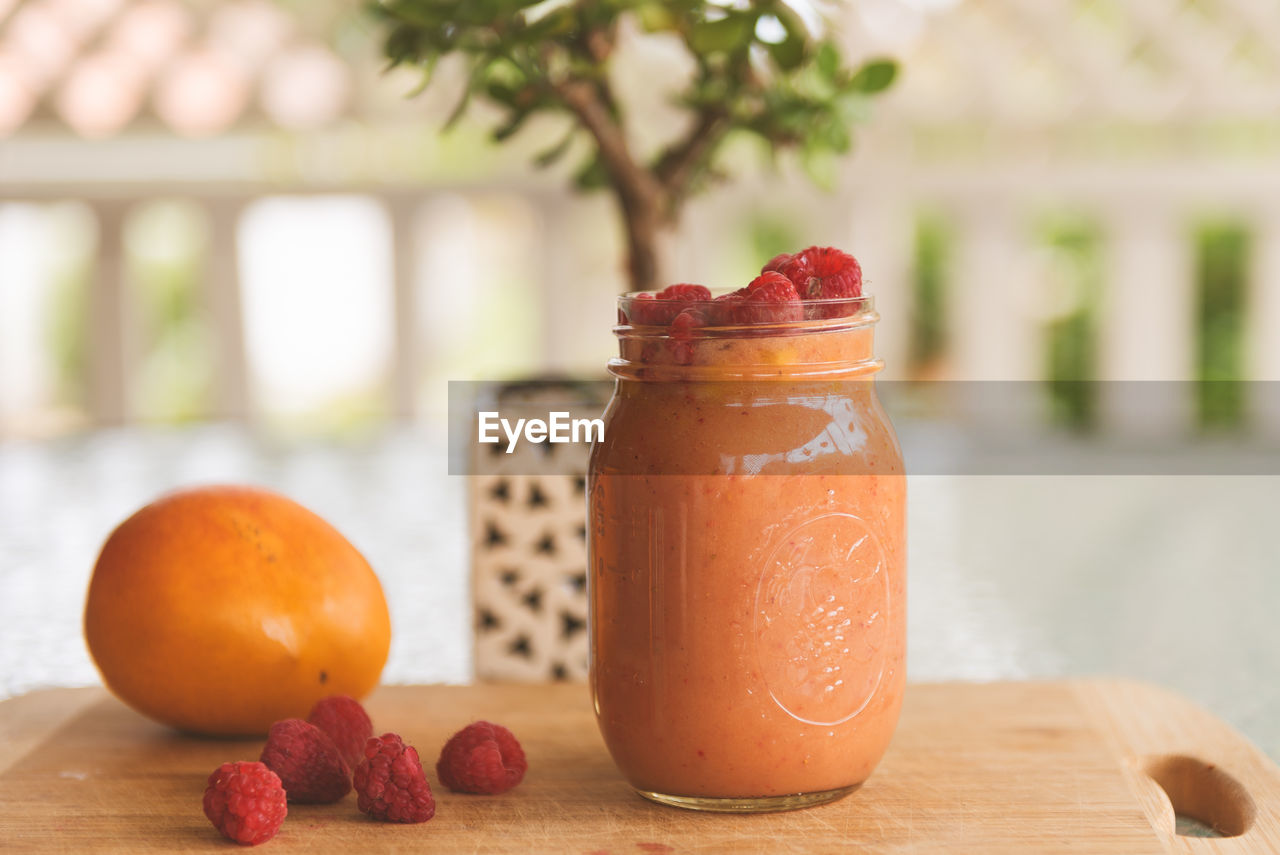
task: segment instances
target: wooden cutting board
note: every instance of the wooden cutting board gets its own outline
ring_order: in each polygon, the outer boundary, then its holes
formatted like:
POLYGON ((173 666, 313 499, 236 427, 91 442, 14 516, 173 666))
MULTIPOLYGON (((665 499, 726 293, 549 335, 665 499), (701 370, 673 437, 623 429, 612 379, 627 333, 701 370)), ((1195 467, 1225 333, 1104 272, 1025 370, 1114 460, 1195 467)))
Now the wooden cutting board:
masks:
MULTIPOLYGON (((1069 683, 912 685, 892 749, 864 788, 838 803, 791 813, 743 816, 698 814, 652 804, 632 794, 616 772, 596 730, 584 686, 383 687, 367 701, 377 729, 395 730, 421 749, 433 785, 435 752, 452 731, 478 717, 505 723, 520 736, 531 762, 523 785, 499 797, 461 796, 437 788, 437 817, 420 826, 372 823, 356 811, 354 795, 329 806, 295 806, 266 852, 492 852, 633 855, 694 852, 775 853, 1011 853, 1080 852, 1094 855, 1164 853, 1280 853, 1280 769, 1237 733, 1182 698, 1149 686, 1107 680, 1069 683), (1179 809, 1239 836, 1211 840, 1177 836, 1170 796, 1179 809)), ((0 852, 232 851, 201 814, 205 776, 224 760, 257 759, 262 741, 205 740, 176 734, 133 713, 98 689, 42 692, 0 703, 0 852)))

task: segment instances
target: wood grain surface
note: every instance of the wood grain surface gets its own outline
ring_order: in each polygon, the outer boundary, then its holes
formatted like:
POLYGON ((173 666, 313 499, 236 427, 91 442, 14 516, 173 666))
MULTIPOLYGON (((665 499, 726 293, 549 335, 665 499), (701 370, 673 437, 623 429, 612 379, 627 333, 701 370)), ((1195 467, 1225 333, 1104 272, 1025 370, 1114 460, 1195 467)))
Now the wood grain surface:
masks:
MULTIPOLYGON (((596 729, 585 688, 579 684, 383 687, 366 702, 378 731, 395 730, 420 749, 437 797, 437 816, 425 825, 401 826, 370 822, 356 810, 354 795, 329 806, 294 806, 268 852, 586 853, 616 855, 698 852, 791 853, 1005 853, 1080 852, 1104 855, 1179 853, 1280 853, 1280 769, 1243 738, 1184 699, 1153 687, 1121 682, 912 685, 909 689, 900 728, 881 766, 861 790, 838 803, 797 812, 747 816, 697 814, 647 803, 633 794, 615 771, 596 729), (502 722, 520 735, 531 764, 524 784, 498 797, 459 796, 435 786, 434 758, 446 737, 477 717, 502 722), (1210 840, 1177 836, 1168 790, 1181 809, 1238 836, 1210 840)), ((207 774, 224 760, 257 758, 262 742, 202 739, 181 735, 140 717, 97 689, 37 693, 0 703, 0 852, 161 852, 233 851, 201 814, 201 796, 207 774)))

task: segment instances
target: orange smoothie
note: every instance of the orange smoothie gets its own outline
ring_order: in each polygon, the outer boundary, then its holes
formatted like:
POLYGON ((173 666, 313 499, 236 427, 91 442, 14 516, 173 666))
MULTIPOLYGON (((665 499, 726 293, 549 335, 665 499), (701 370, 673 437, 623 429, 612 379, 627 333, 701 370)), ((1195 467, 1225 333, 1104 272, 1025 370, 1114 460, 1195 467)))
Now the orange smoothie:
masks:
POLYGON ((674 336, 668 327, 618 326, 622 355, 610 364, 618 385, 605 417, 605 438, 593 451, 588 488, 590 521, 591 687, 601 732, 621 772, 642 795, 672 804, 714 810, 772 810, 813 804, 842 796, 865 781, 885 751, 899 715, 905 676, 905 480, 896 437, 876 397, 872 378, 881 365, 872 354, 873 309, 865 297, 848 316, 758 326, 699 329, 696 338, 674 336))

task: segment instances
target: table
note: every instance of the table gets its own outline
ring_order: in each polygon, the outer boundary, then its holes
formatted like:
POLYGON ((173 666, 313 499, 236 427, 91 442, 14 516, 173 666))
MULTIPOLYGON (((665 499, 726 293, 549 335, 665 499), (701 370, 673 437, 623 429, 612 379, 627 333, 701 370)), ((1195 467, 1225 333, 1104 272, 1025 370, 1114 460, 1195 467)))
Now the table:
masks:
MULTIPOLYGON (((1280 552, 1274 535, 1280 477, 1146 476, 918 475, 909 479, 909 678, 916 680, 997 680, 1116 674, 1154 681, 1183 693, 1234 725, 1275 758, 1280 758, 1280 552)), ((79 631, 84 592, 97 549, 112 527, 142 504, 178 484, 249 480, 296 496, 330 520, 367 554, 389 594, 394 642, 383 680, 393 683, 467 682, 472 674, 464 482, 447 474, 441 438, 422 428, 401 428, 356 442, 274 441, 227 424, 186 429, 121 429, 50 441, 0 443, 0 697, 43 686, 95 684, 97 680, 79 631)))

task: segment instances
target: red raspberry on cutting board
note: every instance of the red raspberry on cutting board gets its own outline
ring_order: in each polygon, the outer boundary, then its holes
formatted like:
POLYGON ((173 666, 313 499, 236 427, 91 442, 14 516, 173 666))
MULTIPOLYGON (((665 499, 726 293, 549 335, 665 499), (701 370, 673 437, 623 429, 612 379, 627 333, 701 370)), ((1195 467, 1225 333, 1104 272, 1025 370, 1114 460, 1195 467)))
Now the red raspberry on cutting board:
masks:
POLYGON ((296 719, 284 719, 272 725, 260 761, 278 775, 290 802, 320 804, 336 802, 351 790, 351 774, 337 747, 327 734, 311 723, 296 719))
POLYGON ((277 832, 287 814, 286 794, 279 777, 261 762, 231 762, 223 764, 209 776, 203 799, 203 811, 214 826, 227 838, 243 845, 256 845, 271 839, 277 832))
POLYGON ((368 714, 359 702, 347 695, 333 695, 317 701, 306 719, 330 737, 349 768, 353 770, 364 757, 364 746, 373 735, 373 726, 368 714))
POLYGON ((398 734, 387 733, 381 736, 369 739, 364 750, 364 758, 354 772, 354 785, 358 795, 357 805, 360 810, 376 820, 407 823, 425 822, 433 817, 435 812, 435 801, 424 772, 416 749, 405 744, 398 734))
POLYGON ((436 769, 440 782, 454 791, 481 794, 496 794, 504 792, 519 784, 527 770, 527 760, 522 748, 514 735, 505 727, 479 720, 467 726, 450 738, 442 750, 436 769))

